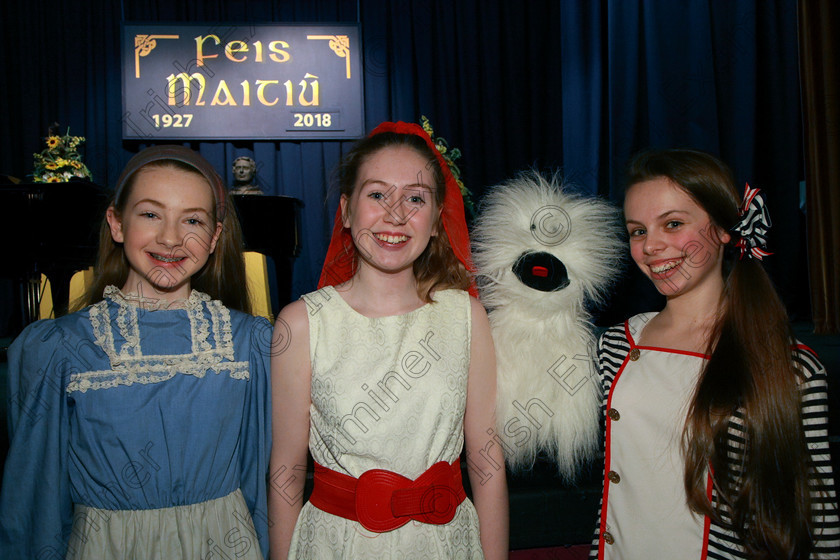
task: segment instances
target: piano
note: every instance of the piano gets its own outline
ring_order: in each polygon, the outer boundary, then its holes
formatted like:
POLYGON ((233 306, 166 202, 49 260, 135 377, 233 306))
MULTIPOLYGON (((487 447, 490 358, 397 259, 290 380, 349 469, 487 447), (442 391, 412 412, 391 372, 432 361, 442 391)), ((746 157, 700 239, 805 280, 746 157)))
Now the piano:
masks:
POLYGON ((79 180, 65 183, 0 183, 0 206, 4 211, 3 220, 0 220, 0 236, 5 242, 6 257, 0 266, 0 277, 14 279, 18 288, 20 325, 12 329, 15 333, 22 327, 39 318, 40 276, 43 272, 50 281, 56 315, 67 313, 70 279, 74 273, 94 265, 97 251, 99 227, 109 200, 108 192, 102 187, 86 180, 79 180))
MULTIPOLYGON (((100 224, 110 199, 110 191, 89 181, 79 180, 65 183, 22 183, 0 182, 0 207, 5 211, 0 226, 0 237, 4 242, 5 257, 0 265, 0 277, 12 279, 18 286, 19 325, 12 325, 11 331, 15 335, 25 326, 38 318, 39 306, 40 275, 44 273, 50 281, 56 317, 67 312, 70 279, 75 272, 86 269, 95 264, 100 224)), ((303 203, 294 197, 261 195, 232 195, 243 231, 245 250, 259 252, 271 257, 275 266, 280 308, 291 300, 291 276, 294 258, 299 254, 301 246, 300 214, 303 203)))

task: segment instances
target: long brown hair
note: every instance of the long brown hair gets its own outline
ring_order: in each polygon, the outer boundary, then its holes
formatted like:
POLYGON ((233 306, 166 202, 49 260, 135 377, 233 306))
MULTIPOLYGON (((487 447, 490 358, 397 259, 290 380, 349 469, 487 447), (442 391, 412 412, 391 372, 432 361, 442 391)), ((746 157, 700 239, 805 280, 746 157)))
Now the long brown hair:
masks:
MULTIPOLYGON (((230 197, 224 192, 225 199, 224 204, 225 211, 220 235, 215 248, 204 267, 189 280, 191 288, 205 293, 223 302, 227 307, 249 313, 251 309, 247 289, 244 261, 242 253, 242 237, 240 225, 230 197)), ((102 301, 105 287, 112 285, 122 288, 127 280, 130 268, 122 244, 113 240, 108 222, 103 217, 99 234, 99 246, 93 282, 80 301, 74 304, 74 310, 102 301)), ((110 205, 118 216, 122 215, 138 174, 139 168, 115 194, 110 205)), ((196 174, 200 177, 205 178, 196 168, 184 162, 172 159, 163 159, 146 163, 141 169, 155 168, 174 169, 196 174)), ((218 204, 214 204, 212 211, 212 223, 216 224, 218 204)), ((216 198, 216 189, 212 189, 216 198)))
MULTIPOLYGON (((808 558, 813 545, 810 533, 809 465, 801 414, 797 372, 791 354, 794 340, 785 309, 763 267, 752 258, 739 259, 734 246, 736 234, 724 250, 724 285, 720 313, 709 337, 708 360, 700 376, 690 404, 683 433, 684 479, 689 507, 724 524, 729 517, 733 530, 741 537, 751 558, 808 558), (743 465, 731 465, 730 421, 733 416, 742 419, 746 434, 743 465), (716 490, 721 498, 714 509, 706 493, 706 479, 710 465, 716 490)), ((711 154, 690 150, 647 151, 636 156, 629 165, 627 186, 657 178, 666 178, 685 191, 723 231, 730 231, 738 220, 739 199, 729 168, 711 154)))
MULTIPOLYGON (((430 171, 434 180, 434 196, 437 207, 442 208, 446 194, 446 184, 443 172, 435 155, 423 139, 416 135, 391 132, 382 132, 359 140, 341 161, 335 173, 340 193, 350 199, 355 189, 360 167, 369 158, 384 148, 403 146, 411 148, 428 161, 427 167, 430 171)), ((429 244, 413 264, 413 271, 417 282, 418 296, 426 302, 432 302, 431 293, 438 289, 454 288, 468 290, 471 281, 468 271, 455 255, 441 221, 441 215, 439 212, 434 228, 437 234, 431 238, 429 244)))

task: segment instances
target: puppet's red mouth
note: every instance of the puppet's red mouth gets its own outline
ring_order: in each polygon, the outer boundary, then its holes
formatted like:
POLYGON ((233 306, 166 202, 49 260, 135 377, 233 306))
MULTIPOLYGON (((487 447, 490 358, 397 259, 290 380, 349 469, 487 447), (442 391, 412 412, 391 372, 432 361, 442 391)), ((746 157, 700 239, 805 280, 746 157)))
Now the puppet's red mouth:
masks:
POLYGON ((521 255, 512 268, 513 272, 522 283, 529 287, 539 291, 550 292, 561 290, 568 286, 570 282, 565 265, 552 254, 545 252, 529 252, 521 255))

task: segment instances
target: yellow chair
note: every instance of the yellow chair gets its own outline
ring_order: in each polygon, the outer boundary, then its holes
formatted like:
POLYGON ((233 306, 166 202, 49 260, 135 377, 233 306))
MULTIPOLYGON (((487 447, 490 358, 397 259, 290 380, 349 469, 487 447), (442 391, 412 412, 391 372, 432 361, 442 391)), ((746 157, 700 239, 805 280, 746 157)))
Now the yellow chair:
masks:
MULTIPOLYGON (((81 297, 87 289, 93 282, 93 267, 77 272, 71 278, 69 294, 69 302, 71 306, 75 301, 81 297)), ((50 282, 43 273, 41 276, 39 311, 39 318, 55 318, 50 282)))
POLYGON ((274 319, 271 309, 271 304, 270 289, 267 270, 267 261, 264 254, 253 252, 244 252, 248 290, 252 313, 257 316, 267 317, 272 323, 274 319))

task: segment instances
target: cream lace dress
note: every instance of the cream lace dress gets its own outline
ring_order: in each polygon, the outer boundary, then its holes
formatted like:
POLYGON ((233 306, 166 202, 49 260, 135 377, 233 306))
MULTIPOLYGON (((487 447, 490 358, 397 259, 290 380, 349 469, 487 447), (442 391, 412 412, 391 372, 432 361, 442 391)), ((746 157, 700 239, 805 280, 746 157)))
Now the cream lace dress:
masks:
MULTIPOLYGON (((463 426, 470 352, 471 320, 469 294, 456 289, 434 293, 435 302, 403 315, 369 319, 353 310, 331 286, 304 296, 309 311, 310 355, 312 368, 310 450, 316 462, 335 471, 357 477, 369 469, 388 469, 414 480, 437 461, 453 462, 460 456, 464 442, 463 426)), ((457 509, 454 519, 446 525, 431 525, 413 521, 391 532, 370 533, 358 523, 326 513, 308 503, 303 506, 295 530, 289 557, 305 559, 354 558, 397 559, 482 558, 477 515, 472 503, 467 499, 457 509)))

